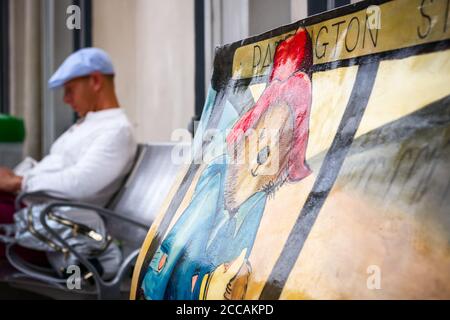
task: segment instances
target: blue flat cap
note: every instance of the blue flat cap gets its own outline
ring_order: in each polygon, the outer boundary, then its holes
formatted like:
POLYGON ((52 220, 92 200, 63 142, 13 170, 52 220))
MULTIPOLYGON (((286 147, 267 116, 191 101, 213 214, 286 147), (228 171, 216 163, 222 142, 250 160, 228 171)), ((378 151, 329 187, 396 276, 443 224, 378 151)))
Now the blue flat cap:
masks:
POLYGON ((74 78, 86 76, 97 71, 103 74, 111 75, 115 74, 113 65, 110 58, 106 52, 97 48, 84 48, 73 53, 68 57, 65 60, 58 69, 52 76, 48 82, 48 87, 51 89, 59 87, 63 85, 74 78))

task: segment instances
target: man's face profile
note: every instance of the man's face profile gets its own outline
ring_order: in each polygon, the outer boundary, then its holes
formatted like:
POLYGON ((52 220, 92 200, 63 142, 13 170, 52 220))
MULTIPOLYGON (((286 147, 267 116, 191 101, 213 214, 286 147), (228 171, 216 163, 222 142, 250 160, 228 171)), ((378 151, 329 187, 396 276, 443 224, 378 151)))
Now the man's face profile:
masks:
POLYGON ((96 80, 94 75, 90 75, 92 76, 81 77, 73 79, 64 84, 64 102, 70 105, 75 112, 80 116, 78 117, 83 117, 90 111, 94 110, 96 102, 97 90, 96 80))

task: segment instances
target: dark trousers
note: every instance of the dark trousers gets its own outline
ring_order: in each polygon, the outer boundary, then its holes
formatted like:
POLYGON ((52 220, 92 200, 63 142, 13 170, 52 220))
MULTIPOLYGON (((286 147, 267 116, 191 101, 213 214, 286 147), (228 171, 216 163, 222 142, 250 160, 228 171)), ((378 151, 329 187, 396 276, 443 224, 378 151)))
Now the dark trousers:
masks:
POLYGON ((11 224, 14 222, 13 219, 13 215, 15 211, 14 204, 16 196, 13 194, 8 193, 0 191, 0 224, 11 224))
MULTIPOLYGON (((13 218, 15 211, 15 203, 16 195, 0 191, 0 224, 11 224, 15 222, 13 218)), ((47 266, 48 264, 46 256, 44 252, 32 250, 25 248, 21 247, 17 247, 17 253, 26 260, 31 263, 43 266, 47 266)), ((5 245, 2 243, 0 243, 0 259, 5 259, 5 245)))

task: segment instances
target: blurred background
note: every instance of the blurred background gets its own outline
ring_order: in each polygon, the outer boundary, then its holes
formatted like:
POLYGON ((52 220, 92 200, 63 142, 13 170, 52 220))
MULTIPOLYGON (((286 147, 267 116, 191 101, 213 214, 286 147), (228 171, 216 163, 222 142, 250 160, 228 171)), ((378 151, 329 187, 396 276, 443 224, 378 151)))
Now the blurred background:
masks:
POLYGON ((9 137, 8 142, 20 146, 20 156, 30 156, 38 160, 47 153, 54 140, 77 119, 72 110, 62 102, 62 90, 52 91, 47 89, 47 80, 65 58, 72 52, 84 47, 93 46, 103 48, 110 54, 116 69, 116 86, 120 102, 132 122, 137 140, 141 143, 169 141, 173 130, 180 128, 192 128, 193 120, 198 120, 201 113, 212 70, 214 48, 318 13, 355 2, 354 0, 117 0, 0 0, 0 76, 0 113, 3 120, 11 119, 23 123, 26 134, 9 137), (81 17, 80 29, 69 29, 66 22, 73 12, 67 9, 72 5, 78 6, 81 17))

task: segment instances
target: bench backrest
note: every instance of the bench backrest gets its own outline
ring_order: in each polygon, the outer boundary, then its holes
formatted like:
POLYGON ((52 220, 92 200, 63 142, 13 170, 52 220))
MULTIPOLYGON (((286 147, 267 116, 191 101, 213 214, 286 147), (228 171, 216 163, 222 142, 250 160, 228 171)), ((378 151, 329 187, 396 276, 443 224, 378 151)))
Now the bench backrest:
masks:
MULTIPOLYGON (((145 224, 150 227, 155 218, 175 179, 179 169, 180 165, 173 163, 171 155, 174 144, 156 144, 140 145, 136 161, 133 168, 121 189, 108 206, 108 208, 119 214, 145 224)), ((124 223, 119 223, 113 219, 107 222, 109 231, 113 236, 118 235, 122 239, 133 244, 140 245, 145 237, 146 232, 124 223)))

